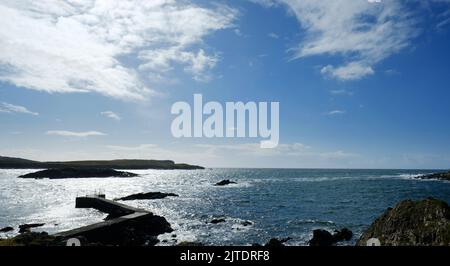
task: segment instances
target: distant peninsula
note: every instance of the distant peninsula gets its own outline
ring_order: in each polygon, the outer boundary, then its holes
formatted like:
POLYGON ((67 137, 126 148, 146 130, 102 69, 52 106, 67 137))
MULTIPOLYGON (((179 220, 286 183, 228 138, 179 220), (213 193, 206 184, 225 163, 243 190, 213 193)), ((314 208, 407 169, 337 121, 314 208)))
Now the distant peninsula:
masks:
POLYGON ((167 170, 186 170, 205 169, 202 166, 192 165, 181 163, 176 163, 170 160, 136 160, 130 159, 108 160, 86 160, 86 161, 44 162, 29 160, 20 158, 6 157, 0 156, 0 169, 33 169, 78 168, 100 168, 117 169, 140 170, 150 169, 167 170))
POLYGON ((135 177, 140 175, 128 172, 118 171, 113 169, 105 168, 58 168, 56 169, 49 169, 23 175, 19 176, 19 178, 28 178, 41 179, 45 178, 52 179, 77 178, 96 178, 119 177, 135 177))

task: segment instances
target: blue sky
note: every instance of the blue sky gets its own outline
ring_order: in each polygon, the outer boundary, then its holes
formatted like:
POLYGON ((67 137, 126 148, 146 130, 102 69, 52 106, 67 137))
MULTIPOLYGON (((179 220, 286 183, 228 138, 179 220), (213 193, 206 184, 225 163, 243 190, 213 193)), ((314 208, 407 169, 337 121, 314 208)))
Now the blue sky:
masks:
POLYGON ((0 7, 0 68, 0 154, 42 160, 137 158, 168 159, 214 167, 440 168, 448 168, 450 164, 449 86, 450 82, 450 1, 440 0, 414 1, 316 0, 190 1, 107 1, 79 0, 50 2, 22 1, 2 1, 0 7), (169 111, 173 103, 179 101, 192 102, 194 93, 202 93, 205 101, 280 101, 280 145, 275 150, 260 149, 258 139, 193 139, 172 137, 170 125, 174 117, 169 111))

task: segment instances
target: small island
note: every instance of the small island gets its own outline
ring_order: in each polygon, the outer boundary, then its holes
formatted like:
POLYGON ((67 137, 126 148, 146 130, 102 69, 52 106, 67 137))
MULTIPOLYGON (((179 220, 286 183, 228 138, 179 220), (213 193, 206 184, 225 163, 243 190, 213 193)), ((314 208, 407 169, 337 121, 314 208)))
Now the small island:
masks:
POLYGON ((129 177, 134 177, 138 176, 138 174, 127 172, 121 171, 117 171, 113 169, 101 168, 59 168, 55 169, 49 169, 31 173, 19 176, 19 178, 27 178, 42 179, 46 178, 51 179, 79 178, 97 178, 118 177, 122 178, 129 177))

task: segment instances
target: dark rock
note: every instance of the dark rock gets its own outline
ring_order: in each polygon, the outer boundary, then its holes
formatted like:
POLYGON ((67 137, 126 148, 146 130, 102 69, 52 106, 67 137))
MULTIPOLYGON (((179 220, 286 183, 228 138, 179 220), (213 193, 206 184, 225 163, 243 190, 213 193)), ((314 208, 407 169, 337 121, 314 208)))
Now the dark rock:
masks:
POLYGON ((279 247, 284 246, 284 243, 292 239, 289 237, 287 238, 280 239, 274 238, 270 239, 264 246, 267 247, 279 247))
POLYGON ((330 246, 334 244, 335 243, 333 235, 329 232, 325 230, 319 229, 317 229, 313 231, 313 237, 309 242, 309 246, 330 246))
POLYGON ((216 224, 221 223, 227 221, 223 218, 217 218, 210 221, 211 224, 216 224))
POLYGON ((341 230, 336 230, 334 234, 333 235, 334 242, 347 241, 351 240, 353 236, 353 232, 350 230, 346 228, 342 228, 341 230))
POLYGON ((235 182, 231 181, 227 179, 228 180, 223 180, 215 184, 215 186, 223 186, 231 184, 238 184, 235 182))
POLYGON ((309 241, 309 245, 312 246, 331 246, 337 243, 338 242, 351 240, 353 236, 353 232, 350 230, 346 228, 342 228, 341 230, 335 230, 334 235, 329 232, 325 230, 319 229, 313 231, 313 238, 309 241))
POLYGON ((40 227, 46 224, 42 223, 33 223, 31 224, 27 224, 19 225, 19 233, 29 232, 31 228, 40 227))
POLYGON ((117 171, 113 169, 101 168, 57 168, 53 169, 49 169, 27 174, 19 176, 19 178, 32 178, 39 179, 46 178, 53 179, 76 178, 95 178, 118 177, 134 177, 138 176, 137 174, 126 172, 121 171, 117 171))
POLYGON ((12 227, 8 227, 10 226, 2 228, 1 227, 0 232, 9 232, 14 230, 14 228, 12 227))
POLYGON ((448 172, 444 172, 427 175, 425 175, 418 177, 421 179, 430 179, 443 180, 450 181, 450 171, 448 172))
POLYGON ((249 221, 242 221, 241 224, 242 226, 246 226, 253 225, 253 223, 249 221))
POLYGON ((357 242, 358 246, 365 246, 370 238, 377 238, 383 246, 450 246, 450 207, 446 202, 431 198, 427 199, 418 201, 406 200, 400 202, 394 208, 386 210, 380 217, 375 220, 357 242))
POLYGON ((144 200, 161 199, 170 196, 174 197, 178 197, 178 195, 173 193, 169 193, 153 192, 150 192, 146 193, 140 193, 134 194, 124 197, 116 199, 114 200, 121 200, 125 201, 132 200, 144 200))
POLYGON ((173 231, 170 225, 164 217, 158 216, 150 213, 141 217, 120 223, 115 223, 108 226, 99 227, 95 229, 83 232, 74 237, 78 238, 80 236, 85 238, 87 243, 94 243, 99 245, 116 246, 153 246, 159 242, 157 236, 165 233, 169 233, 173 231))

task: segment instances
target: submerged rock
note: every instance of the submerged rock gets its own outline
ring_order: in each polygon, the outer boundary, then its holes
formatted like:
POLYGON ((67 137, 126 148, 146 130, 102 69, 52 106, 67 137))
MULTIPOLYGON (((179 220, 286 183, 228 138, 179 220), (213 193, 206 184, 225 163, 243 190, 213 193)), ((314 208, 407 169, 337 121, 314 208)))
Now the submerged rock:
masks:
POLYGON ((223 186, 231 184, 238 184, 235 182, 231 181, 227 179, 228 180, 223 180, 215 184, 215 186, 223 186))
POLYGON ((443 180, 450 181, 450 170, 449 172, 445 172, 432 174, 428 175, 421 176, 418 178, 423 179, 432 179, 443 180))
POLYGON ((46 224, 42 223, 33 223, 31 224, 27 224, 19 225, 19 233, 29 232, 31 228, 40 227, 46 224))
POLYGON ((374 221, 368 229, 361 237, 357 243, 360 246, 365 246, 368 240, 372 238, 376 238, 380 241, 382 246, 450 246, 450 207, 446 202, 432 198, 427 199, 418 201, 406 200, 400 202, 393 208, 388 209, 378 218, 374 221))
POLYGON ((250 221, 242 221, 240 224, 243 226, 249 226, 254 224, 250 221))
POLYGON ((117 171, 113 169, 103 168, 56 168, 54 169, 49 169, 27 174, 19 176, 19 178, 32 178, 39 179, 46 178, 53 179, 76 178, 95 178, 118 177, 135 177, 139 175, 129 172, 117 171))
POLYGON ((141 200, 145 199, 149 200, 156 199, 161 199, 170 196, 174 197, 178 197, 178 195, 173 193, 169 193, 153 192, 149 192, 147 193, 141 193, 133 194, 125 197, 114 199, 117 200, 121 200, 125 201, 132 200, 141 200))
POLYGON ((2 228, 1 227, 0 232, 9 232, 14 230, 14 228, 12 227, 8 227, 10 226, 2 228))

